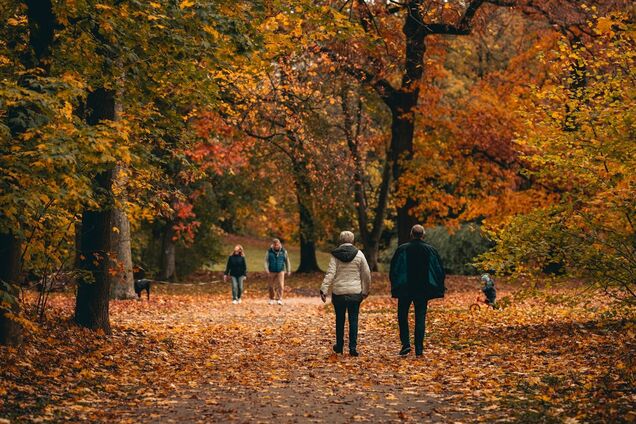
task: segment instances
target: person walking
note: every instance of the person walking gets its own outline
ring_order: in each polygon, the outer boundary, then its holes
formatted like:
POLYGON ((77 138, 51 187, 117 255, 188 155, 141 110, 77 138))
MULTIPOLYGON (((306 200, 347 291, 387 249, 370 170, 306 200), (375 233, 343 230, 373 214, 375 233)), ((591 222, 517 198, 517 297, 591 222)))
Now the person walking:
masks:
POLYGON ((269 304, 272 305, 277 303, 282 306, 283 302, 282 300, 284 288, 285 272, 289 277, 291 267, 287 252, 283 247, 281 241, 278 239, 273 239, 270 247, 267 251, 265 258, 265 270, 270 277, 269 286, 269 304))
POLYGON ((421 225, 414 225, 411 230, 411 241, 398 247, 391 260, 389 276, 391 283, 391 293, 393 297, 398 299, 398 319, 400 340, 402 347, 398 355, 405 356, 411 351, 408 317, 410 305, 414 303, 415 321, 415 352, 418 357, 423 354, 423 345, 425 334, 425 324, 428 300, 443 297, 445 290, 444 284, 445 274, 440 256, 434 248, 423 241, 425 230, 421 225))
POLYGON ((358 323, 360 304, 369 294, 371 279, 370 269, 364 254, 353 245, 354 235, 351 231, 343 231, 340 235, 339 240, 341 244, 331 252, 331 258, 320 291, 321 299, 325 303, 328 292, 332 291, 332 301, 336 317, 336 342, 333 347, 334 352, 343 353, 345 316, 347 313, 349 322, 349 352, 351 356, 358 356, 357 345, 358 323))
POLYGON ((243 249, 241 245, 235 245, 233 252, 228 258, 223 278, 224 283, 226 281, 228 276, 230 276, 232 281, 232 304, 239 304, 243 301, 241 299, 244 289, 244 281, 247 277, 247 267, 243 249))

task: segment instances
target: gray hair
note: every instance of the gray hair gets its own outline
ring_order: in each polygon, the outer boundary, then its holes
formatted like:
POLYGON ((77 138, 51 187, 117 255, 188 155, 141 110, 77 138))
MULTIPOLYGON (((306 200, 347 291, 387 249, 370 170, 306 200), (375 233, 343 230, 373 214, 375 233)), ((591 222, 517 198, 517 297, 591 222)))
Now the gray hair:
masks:
POLYGON ((339 239, 340 243, 353 243, 354 239, 354 234, 350 231, 342 231, 339 236, 339 239))
POLYGON ((272 238, 272 244, 281 243, 281 242, 278 238, 274 238, 273 240, 272 238))
POLYGON ((421 225, 417 224, 412 227, 412 228, 410 232, 410 235, 412 239, 422 239, 426 233, 424 227, 421 225))

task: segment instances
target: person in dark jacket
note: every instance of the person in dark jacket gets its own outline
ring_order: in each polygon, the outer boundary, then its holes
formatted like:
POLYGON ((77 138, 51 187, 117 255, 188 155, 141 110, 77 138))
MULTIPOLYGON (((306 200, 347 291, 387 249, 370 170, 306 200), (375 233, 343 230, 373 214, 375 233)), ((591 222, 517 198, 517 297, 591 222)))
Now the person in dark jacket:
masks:
POLYGON ((428 300, 443 297, 445 289, 444 284, 445 275, 442 263, 438 253, 433 247, 423 241, 425 230, 421 225, 414 225, 411 231, 411 241, 398 247, 391 261, 390 269, 391 291, 393 297, 398 299, 398 319, 400 338, 402 347, 399 353, 403 357, 411 352, 408 317, 410 306, 413 302, 415 313, 415 350, 416 356, 422 356, 425 331, 425 324, 428 300))
POLYGON ((244 281, 247 276, 247 267, 242 246, 240 245, 236 245, 232 254, 228 258, 226 268, 223 279, 226 281, 228 275, 232 280, 232 290, 233 304, 238 304, 242 302, 241 297, 243 293, 244 281))

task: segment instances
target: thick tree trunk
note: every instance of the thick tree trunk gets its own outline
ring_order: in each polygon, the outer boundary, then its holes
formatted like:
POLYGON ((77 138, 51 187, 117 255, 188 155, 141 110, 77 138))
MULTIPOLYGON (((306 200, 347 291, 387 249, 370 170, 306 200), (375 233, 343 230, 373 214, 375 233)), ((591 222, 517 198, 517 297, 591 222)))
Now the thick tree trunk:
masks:
MULTIPOLYGON (((78 325, 95 330, 102 329, 106 334, 110 334, 109 312, 110 282, 109 273, 111 269, 109 255, 111 250, 112 210, 106 207, 98 211, 84 211, 82 223, 80 268, 82 272, 78 280, 75 314, 75 321, 78 325)), ((95 180, 103 190, 109 190, 112 180, 112 172, 108 171, 97 176, 95 180)))
POLYGON ((134 290, 133 267, 132 263, 131 244, 130 224, 126 214, 119 208, 113 209, 113 225, 119 231, 112 231, 111 235, 112 255, 112 263, 111 267, 116 273, 110 272, 110 299, 132 299, 136 297, 134 290))
POLYGON ((309 209, 299 197, 298 203, 300 216, 300 263, 296 273, 305 273, 322 272, 317 262, 315 239, 315 225, 312 214, 309 209))
MULTIPOLYGON (((391 137, 391 151, 393 166, 393 179, 396 184, 400 184, 400 178, 406 169, 413 156, 413 140, 415 124, 415 110, 419 97, 421 80, 424 72, 424 56, 426 48, 425 40, 426 32, 422 25, 423 20, 420 1, 411 1, 408 7, 410 12, 406 15, 403 30, 406 42, 405 49, 405 68, 400 89, 393 95, 389 103, 392 114, 391 137)), ((409 241, 411 228, 418 220, 410 213, 417 203, 409 196, 397 209, 397 221, 398 245, 409 241)))
MULTIPOLYGON (((111 258, 112 250, 112 236, 114 220, 114 202, 112 190, 114 174, 114 169, 99 173, 94 180, 94 189, 97 195, 101 197, 99 210, 86 210, 83 215, 81 229, 81 247, 80 270, 84 271, 78 279, 78 288, 76 300, 75 321, 78 325, 95 330, 102 329, 106 334, 110 334, 109 311, 111 258)), ((100 88, 88 94, 87 103, 88 114, 87 122, 91 125, 95 125, 104 120, 114 120, 116 116, 115 94, 113 90, 100 88)))
POLYGON ((11 300, 5 307, 0 307, 0 345, 11 346, 17 346, 23 343, 23 329, 20 323, 13 319, 10 315, 16 315, 20 313, 20 305, 17 298, 18 291, 17 284, 20 272, 21 252, 21 244, 19 240, 11 234, 0 234, 0 299, 6 298, 11 300))
MULTIPOLYGON (((400 178, 406 169, 413 155, 413 147, 414 115, 413 110, 414 104, 407 104, 403 108, 399 108, 392 113, 392 129, 391 150, 393 169, 393 179, 396 183, 398 192, 399 190, 400 178)), ((397 219, 398 245, 407 242, 409 238, 411 227, 417 223, 416 219, 410 212, 415 205, 415 201, 408 196, 397 209, 397 219)))
MULTIPOLYGON (((20 311, 20 306, 17 300, 18 291, 17 284, 21 270, 22 243, 11 232, 0 234, 0 299, 6 296, 5 303, 10 303, 6 301, 11 298, 11 302, 4 310, 0 308, 0 345, 19 346, 23 340, 23 329, 19 322, 13 319, 10 315, 18 315, 20 311)), ((26 68, 39 68, 48 73, 50 65, 49 59, 51 46, 54 38, 55 19, 51 0, 26 0, 29 29, 29 45, 30 49, 21 59, 26 68)), ((10 128, 14 136, 27 128, 10 128)), ((23 82, 29 80, 27 73, 23 78, 23 82)))
POLYGON ((168 221, 165 226, 163 231, 160 261, 160 271, 158 275, 158 280, 169 281, 176 281, 177 277, 176 270, 176 234, 173 221, 168 221))
POLYGON ((293 162, 294 179, 300 219, 299 225, 300 235, 300 263, 296 273, 305 273, 322 272, 317 262, 315 240, 316 242, 316 225, 313 215, 311 182, 306 174, 306 164, 301 159, 293 162))

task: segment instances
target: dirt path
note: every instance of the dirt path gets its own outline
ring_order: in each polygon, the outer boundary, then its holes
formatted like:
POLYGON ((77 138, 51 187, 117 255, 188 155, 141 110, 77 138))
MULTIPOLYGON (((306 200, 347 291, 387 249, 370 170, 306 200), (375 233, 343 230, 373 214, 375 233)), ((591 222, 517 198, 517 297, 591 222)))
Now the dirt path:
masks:
MULTIPOLYGON (((193 363, 201 360, 198 349, 193 355, 183 352, 182 362, 194 366, 203 365, 206 369, 196 378, 174 382, 173 391, 158 397, 151 394, 142 398, 137 408, 118 411, 119 418, 133 422, 207 422, 211 421, 266 422, 327 422, 334 423, 360 421, 402 422, 443 421, 465 417, 463 411, 447 412, 443 402, 443 397, 414 386, 409 378, 409 369, 421 371, 426 367, 426 360, 397 357, 397 333, 384 314, 362 312, 359 347, 362 357, 332 354, 330 350, 333 340, 333 318, 330 305, 324 306, 318 297, 288 298, 283 306, 271 306, 264 300, 247 299, 243 304, 224 306, 222 315, 216 308, 210 308, 208 313, 186 308, 162 315, 151 327, 170 327, 177 323, 189 322, 195 327, 207 327, 210 331, 210 362, 203 364, 193 363), (368 328, 385 328, 386 334, 371 332, 368 328), (392 365, 386 370, 377 363, 392 365)), ((133 326, 133 322, 122 317, 121 324, 133 326)), ((173 343, 180 344, 178 337, 173 343)))
MULTIPOLYGON (((111 302, 112 336, 77 328, 68 318, 73 314, 74 298, 69 293, 52 296, 50 318, 20 349, 0 349, 0 417, 14 424, 37 422, 147 423, 184 422, 342 423, 355 422, 524 422, 533 423, 634 422, 634 353, 636 349, 636 321, 633 307, 616 308, 599 298, 576 297, 573 289, 547 291, 541 296, 511 298, 503 310, 481 309, 473 314, 467 309, 475 297, 474 285, 467 279, 450 278, 448 296, 429 305, 424 358, 400 358, 394 302, 380 288, 361 305, 359 345, 360 358, 332 354, 334 316, 331 305, 323 305, 317 297, 303 296, 320 283, 308 276, 304 286, 298 278, 284 306, 267 305, 265 280, 253 282, 243 305, 230 304, 227 285, 178 285, 157 287, 149 300, 111 302)), ((504 298, 512 292, 504 286, 497 292, 504 298)))

